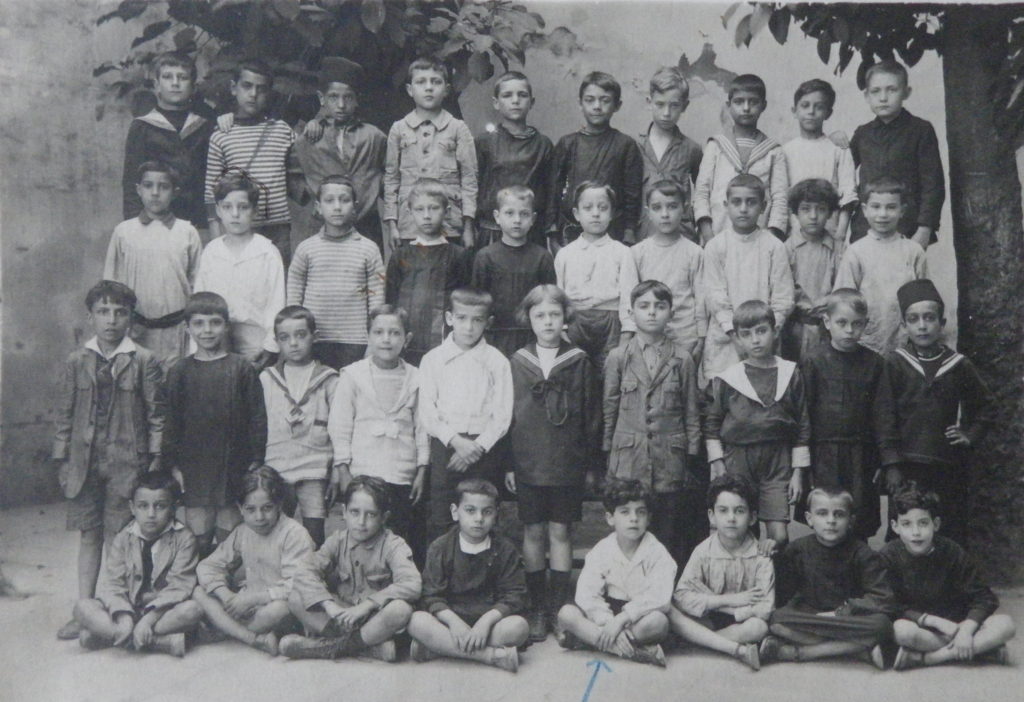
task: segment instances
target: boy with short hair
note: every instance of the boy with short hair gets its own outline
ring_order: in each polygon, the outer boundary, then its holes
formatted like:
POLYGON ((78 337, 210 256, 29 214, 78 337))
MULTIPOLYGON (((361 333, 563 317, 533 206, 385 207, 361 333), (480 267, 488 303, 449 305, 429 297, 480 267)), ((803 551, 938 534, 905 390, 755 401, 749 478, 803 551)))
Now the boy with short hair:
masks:
POLYGON ((841 245, 826 229, 831 216, 840 206, 839 196, 834 187, 826 180, 818 178, 798 181, 789 192, 789 207, 797 223, 785 244, 793 274, 795 289, 794 311, 783 328, 781 356, 797 362, 807 353, 822 343, 822 320, 825 298, 833 288, 838 268, 841 245))
POLYGON ((766 228, 780 240, 785 238, 789 220, 789 211, 786 199, 789 185, 785 154, 778 142, 762 133, 756 125, 767 105, 765 84, 761 78, 751 73, 734 77, 728 88, 727 108, 733 121, 733 128, 726 133, 714 136, 708 140, 695 186, 693 201, 693 211, 699 231, 701 243, 706 244, 711 238, 728 229, 731 220, 725 207, 732 180, 739 175, 748 174, 760 179, 768 195, 756 226, 766 228))
POLYGON ((689 85, 677 66, 662 66, 650 78, 648 102, 652 113, 652 120, 646 131, 640 135, 638 141, 643 161, 643 188, 644 202, 649 206, 641 213, 639 242, 655 234, 658 229, 651 220, 650 201, 652 190, 663 181, 675 181, 682 192, 681 233, 691 240, 697 239, 692 207, 693 188, 699 173, 702 156, 701 146, 682 133, 676 124, 689 103, 689 85))
POLYGON ((903 285, 896 293, 908 342, 886 357, 875 402, 879 445, 889 493, 893 495, 904 481, 913 480, 923 487, 936 491, 944 507, 943 530, 949 538, 966 548, 967 541, 970 450, 981 441, 994 419, 995 398, 971 361, 946 346, 941 339, 945 324, 944 303, 931 280, 921 279, 903 285))
POLYGON ((136 292, 138 303, 134 312, 130 334, 132 338, 155 353, 166 368, 188 352, 188 339, 182 313, 196 275, 202 246, 198 232, 188 220, 177 219, 171 211, 173 198, 180 188, 177 174, 166 164, 155 161, 145 161, 138 168, 136 190, 142 201, 143 209, 137 217, 122 222, 115 228, 108 245, 103 278, 124 283, 136 292))
POLYGON ((689 354, 679 352, 665 333, 672 312, 673 294, 662 282, 647 280, 636 286, 631 293, 631 314, 637 328, 637 335, 609 354, 604 371, 604 429, 603 450, 609 453, 607 477, 638 480, 654 494, 648 506, 651 517, 651 531, 677 561, 683 562, 706 534, 706 527, 699 512, 704 498, 703 482, 697 474, 697 458, 700 448, 700 419, 698 406, 695 367, 689 354))
POLYGON ((468 289, 457 289, 450 294, 450 309, 445 312, 446 323, 452 330, 441 345, 424 355, 420 369, 420 415, 423 426, 430 436, 430 515, 429 534, 441 534, 448 526, 448 511, 457 483, 468 478, 479 478, 496 483, 504 474, 504 443, 498 443, 509 429, 513 408, 513 387, 509 360, 487 342, 483 335, 490 323, 493 299, 489 293, 468 289))
POLYGON ((200 607, 190 599, 197 582, 195 572, 197 558, 194 535, 173 516, 181 496, 180 486, 169 472, 157 471, 136 476, 129 505, 134 519, 113 538, 95 598, 79 600, 75 606, 75 617, 83 628, 78 640, 82 647, 90 650, 111 646, 133 647, 136 651, 153 650, 183 657, 186 647, 185 634, 198 624, 202 616, 200 607))
POLYGON ((528 624, 520 614, 526 607, 526 586, 522 561, 512 542, 500 534, 493 532, 498 510, 498 492, 492 483, 479 478, 469 478, 457 483, 450 506, 450 519, 457 523, 430 545, 423 575, 423 594, 420 604, 421 610, 414 613, 407 628, 413 641, 409 655, 415 661, 425 661, 437 656, 474 660, 512 672, 517 672, 519 662, 517 648, 527 642, 528 624))
POLYGON ((896 294, 901 285, 913 280, 927 277, 927 258, 924 250, 915 240, 902 237, 898 226, 907 213, 906 187, 891 178, 885 177, 873 182, 866 182, 861 186, 860 208, 870 227, 867 235, 850 245, 843 254, 836 277, 835 287, 858 289, 868 301, 869 318, 861 343, 884 356, 892 351, 906 339, 896 294))
POLYGON ((1009 615, 995 613, 999 605, 999 599, 982 580, 975 565, 960 545, 938 533, 942 523, 940 499, 934 492, 921 490, 912 482, 893 497, 894 515, 891 526, 900 539, 889 542, 881 551, 899 608, 900 618, 894 622, 894 637, 900 647, 893 665, 895 671, 950 662, 987 659, 1004 663, 1008 660, 1006 644, 1015 635, 1015 625, 1009 615))
POLYGON ((493 106, 499 116, 499 123, 475 138, 475 142, 479 176, 478 219, 478 245, 483 246, 494 243, 501 237, 502 229, 492 215, 501 209, 499 198, 501 192, 511 186, 524 186, 532 191, 535 204, 531 209, 539 210, 527 228, 529 243, 546 246, 546 207, 549 200, 549 179, 551 175, 554 148, 551 140, 526 122, 530 110, 534 103, 531 85, 527 76, 519 71, 507 71, 498 78, 494 85, 493 106))
POLYGON ((167 415, 162 445, 163 462, 183 487, 186 524, 196 537, 200 558, 210 555, 214 540, 223 541, 241 519, 234 501, 246 470, 262 466, 267 444, 267 419, 262 388, 255 368, 243 356, 226 351, 230 320, 227 302, 214 292, 194 293, 185 308, 186 325, 197 348, 195 353, 180 360, 169 370, 166 381, 167 415))
POLYGON ((286 122, 269 116, 267 110, 273 83, 273 72, 262 60, 247 60, 240 61, 234 71, 230 87, 237 104, 229 130, 218 129, 210 137, 205 183, 205 199, 212 236, 221 234, 215 191, 220 179, 230 172, 240 173, 255 182, 262 191, 262 206, 254 212, 253 223, 277 248, 286 267, 291 260, 291 218, 288 205, 289 195, 297 200, 302 176, 292 148, 296 136, 286 122))
MULTIPOLYGON (((474 219, 477 213, 477 161, 473 137, 467 125, 441 107, 451 88, 449 68, 439 59, 426 57, 414 60, 409 66, 406 81, 406 91, 415 103, 415 109, 402 119, 393 124, 388 135, 383 189, 382 212, 385 228, 385 253, 388 257, 403 244, 415 239, 422 234, 409 206, 410 191, 420 179, 431 178, 439 182, 450 205, 444 212, 444 237, 461 241, 468 248, 474 244, 474 219)), ((413 308, 403 305, 414 317, 413 308)))
MULTIPOLYGON (((130 518, 129 500, 134 479, 140 472, 159 466, 164 425, 164 403, 159 390, 162 374, 159 362, 152 352, 135 344, 127 335, 136 301, 134 291, 119 282, 103 280, 90 289, 85 298, 88 323, 95 335, 68 356, 60 382, 52 456, 58 468, 58 480, 68 502, 67 529, 80 531, 78 559, 78 598, 94 598, 104 542, 109 544, 130 518)), ((81 628, 74 619, 61 628, 57 637, 63 640, 78 638, 81 628)))
POLYGON ((405 199, 404 209, 408 209, 416 228, 416 237, 409 245, 397 247, 388 261, 385 285, 385 300, 387 304, 406 309, 409 314, 411 336, 403 358, 414 365, 418 365, 426 352, 438 346, 445 337, 445 312, 449 296, 454 290, 467 284, 470 277, 470 256, 464 247, 445 239, 445 218, 450 209, 447 187, 440 181, 432 179, 419 179, 409 190, 405 199))
MULTIPOLYGON (((793 186, 809 179, 821 179, 829 182, 837 194, 837 203, 827 221, 827 229, 837 251, 841 251, 848 235, 851 215, 857 200, 855 167, 851 150, 845 146, 840 146, 824 133, 824 122, 832 116, 836 98, 835 90, 827 81, 812 79, 800 84, 795 93, 792 111, 798 123, 800 135, 782 145, 786 160, 789 183, 793 186)), ((790 217, 790 232, 799 231, 799 223, 795 216, 790 217)), ((790 201, 790 215, 796 215, 792 201, 790 201)))
POLYGON ((768 622, 775 603, 775 575, 772 560, 759 552, 757 538, 748 531, 757 520, 757 494, 747 480, 739 476, 723 475, 712 481, 707 494, 708 518, 716 531, 698 546, 691 555, 677 583, 669 616, 672 629, 685 640, 733 656, 755 671, 760 669, 758 643, 768 634, 768 622))
POLYGON ((275 318, 274 333, 281 352, 276 364, 263 370, 259 377, 262 387, 267 418, 267 443, 264 462, 278 472, 289 485, 293 486, 302 517, 302 523, 318 548, 325 538, 324 522, 326 518, 325 491, 333 457, 332 445, 328 432, 328 417, 338 379, 338 372, 314 359, 313 350, 318 331, 316 319, 308 309, 293 304, 281 310, 275 318))
POLYGON ((703 284, 709 319, 707 338, 705 343, 702 370, 705 383, 740 360, 733 318, 734 309, 747 300, 762 300, 770 306, 779 325, 784 324, 793 307, 795 293, 791 267, 785 245, 758 224, 758 218, 765 206, 765 184, 755 175, 744 173, 732 178, 725 193, 725 205, 731 224, 707 244, 704 251, 704 267, 703 284))
POLYGON ((383 180, 387 138, 381 130, 358 116, 359 94, 365 87, 365 73, 361 65, 340 57, 325 57, 319 74, 317 95, 321 106, 320 113, 306 126, 307 137, 295 141, 293 149, 304 176, 307 195, 320 194, 322 184, 328 176, 346 175, 354 185, 354 229, 382 249, 383 237, 380 210, 380 196, 383 180))
POLYGON ((611 119, 621 106, 621 86, 610 74, 593 71, 584 77, 579 89, 579 102, 585 121, 585 127, 561 138, 555 148, 547 214, 549 245, 554 252, 579 236, 581 224, 573 210, 577 204, 573 195, 584 181, 605 183, 622 199, 608 227, 610 238, 634 244, 642 206, 643 174, 643 158, 635 141, 610 125, 611 119))
POLYGON ((747 477, 758 491, 759 516, 766 526, 767 536, 782 548, 788 542, 787 527, 791 505, 798 504, 803 487, 802 474, 810 465, 809 443, 811 438, 811 428, 802 376, 794 363, 775 356, 777 329, 774 311, 761 300, 750 300, 738 306, 734 318, 737 340, 746 358, 714 377, 709 388, 710 400, 707 407, 704 430, 712 479, 725 473, 747 477))
POLYGON ((561 647, 568 649, 592 648, 638 662, 665 667, 665 655, 660 645, 669 631, 668 616, 676 564, 664 546, 647 530, 653 494, 639 480, 612 480, 606 483, 603 500, 606 522, 614 529, 588 552, 577 582, 575 604, 565 604, 559 612, 555 635, 561 647))
MULTIPOLYGON (((869 183, 884 177, 894 178, 905 186, 905 211, 898 230, 901 236, 910 238, 924 249, 937 240, 936 234, 945 197, 944 175, 936 134, 930 122, 912 115, 902 105, 911 93, 907 69, 897 61, 885 60, 873 65, 864 74, 864 96, 876 118, 856 129, 850 143, 850 149, 858 171, 859 183, 869 183)), ((874 227, 862 208, 853 215, 850 240, 854 242, 864 237, 874 227)))
POLYGON ((254 212, 260 200, 260 192, 256 183, 246 175, 229 174, 218 179, 214 194, 217 214, 222 224, 223 234, 209 244, 202 253, 194 286, 194 292, 213 292, 226 299, 230 310, 229 348, 262 367, 277 350, 272 324, 277 313, 285 304, 284 266, 279 251, 269 239, 254 232, 252 226, 254 212))
MULTIPOLYGON (((153 86, 157 104, 151 111, 132 120, 126 139, 122 178, 124 219, 129 220, 139 215, 143 208, 142 198, 136 188, 140 165, 148 161, 161 161, 178 174, 178 189, 174 194, 170 208, 174 215, 188 222, 205 234, 208 223, 203 194, 210 137, 216 125, 209 115, 198 113, 192 109, 196 74, 195 64, 188 55, 177 52, 166 52, 157 56, 152 63, 153 86)), ((204 108, 205 104, 200 101, 194 106, 196 110, 204 108)))
POLYGON ((491 293, 494 300, 494 323, 488 330, 488 341, 508 357, 534 339, 530 327, 521 325, 516 319, 516 309, 528 292, 538 285, 556 283, 553 258, 547 250, 531 242, 529 238, 535 218, 535 194, 528 186, 512 185, 499 190, 494 199, 493 221, 500 230, 500 239, 482 249, 474 258, 470 285, 474 288, 491 293))
POLYGON ((672 315, 666 333, 673 342, 678 352, 690 355, 698 367, 701 363, 708 322, 704 297, 703 274, 703 249, 686 235, 684 220, 689 207, 687 189, 676 180, 661 180, 646 185, 645 238, 631 249, 640 281, 656 280, 666 285, 672 292, 672 315))
POLYGON ((771 634, 762 641, 760 651, 761 660, 801 662, 830 657, 859 655, 864 657, 880 670, 885 668, 880 645, 892 639, 892 618, 897 612, 883 560, 862 541, 851 537, 850 528, 854 518, 852 496, 845 490, 814 488, 809 495, 807 520, 814 532, 791 543, 778 558, 779 580, 790 584, 794 593, 785 605, 775 610, 770 619, 771 634))
MULTIPOLYGON (((881 466, 876 437, 874 407, 882 374, 883 358, 858 342, 867 323, 868 307, 863 295, 853 289, 839 288, 825 297, 823 323, 829 337, 801 359, 799 366, 806 388, 807 405, 811 424, 811 465, 808 482, 814 486, 844 489, 851 493, 857 515, 852 531, 854 536, 865 541, 876 533, 881 524, 878 482, 881 466)), ((806 510, 798 506, 796 510, 798 521, 806 510)))
POLYGON ((347 176, 329 175, 321 179, 317 193, 316 210, 325 223, 318 233, 300 243, 289 268, 287 284, 288 304, 304 306, 315 315, 319 331, 314 347, 318 360, 336 370, 362 359, 366 353, 367 321, 370 310, 384 303, 384 269, 379 248, 356 228, 356 220, 360 203, 355 182, 347 176))

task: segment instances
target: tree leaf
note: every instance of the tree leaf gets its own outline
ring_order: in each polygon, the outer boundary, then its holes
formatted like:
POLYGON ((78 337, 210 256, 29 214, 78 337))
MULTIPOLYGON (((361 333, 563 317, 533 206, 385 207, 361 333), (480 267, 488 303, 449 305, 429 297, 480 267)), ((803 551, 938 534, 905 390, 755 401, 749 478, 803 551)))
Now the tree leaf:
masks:
POLYGON ((100 25, 115 18, 119 18, 126 22, 142 14, 151 4, 148 0, 123 0, 114 11, 101 16, 97 19, 96 24, 100 25))
POLYGON ((195 44, 196 35, 197 33, 195 27, 188 27, 176 33, 173 38, 176 49, 180 51, 191 44, 195 44))
POLYGON ((789 28, 791 20, 791 12, 788 7, 784 7, 778 10, 773 11, 768 21, 769 29, 776 40, 780 44, 785 44, 787 40, 789 28))
POLYGON ((771 15, 771 10, 770 5, 764 4, 758 4, 755 8, 751 15, 750 26, 750 31, 751 37, 755 37, 767 24, 771 15))
POLYGON ((840 44, 838 55, 839 55, 839 62, 836 71, 837 75, 842 74, 848 66, 854 54, 854 49, 851 44, 847 43, 840 44))
POLYGON ((830 57, 832 40, 828 33, 826 32, 819 37, 817 44, 817 53, 821 61, 826 65, 829 63, 830 57))
POLYGON ((850 41, 851 33, 850 27, 847 21, 843 17, 837 16, 833 22, 831 29, 834 37, 839 43, 846 43, 850 41))
POLYGON ((737 25, 735 32, 735 44, 738 48, 742 45, 748 45, 751 38, 750 27, 751 15, 747 15, 742 18, 737 25))
POLYGON ((427 26, 427 32, 433 34, 438 34, 446 32, 452 25, 452 21, 443 17, 436 17, 431 18, 427 26))
POLYGON ((728 23, 731 19, 742 3, 736 2, 729 6, 726 10, 721 17, 723 28, 728 28, 728 23))
POLYGON ((473 39, 473 45, 476 53, 483 53, 490 50, 494 42, 494 38, 489 35, 476 35, 473 39))
POLYGON ((386 15, 386 9, 383 0, 362 0, 361 4, 360 13, 362 24, 370 31, 375 34, 379 32, 384 23, 386 15))
POLYGON ((272 0, 272 8, 283 18, 290 21, 295 20, 301 12, 301 9, 299 0, 272 0))
POLYGON ((488 54, 481 51, 474 51, 469 58, 467 66, 469 74, 472 78, 478 82, 482 82, 491 78, 494 73, 494 67, 488 54))
POLYGON ((909 67, 912 67, 918 63, 922 57, 924 52, 924 44, 913 37, 906 46, 897 46, 896 49, 900 56, 909 67))
POLYGON ((172 25, 171 21, 165 20, 163 21, 155 22, 148 25, 143 29, 143 34, 132 41, 131 48, 134 48, 142 44, 155 38, 164 32, 172 25))
POLYGON ((93 77, 98 77, 106 73, 111 71, 118 70, 120 67, 112 62, 108 61, 98 66, 94 69, 92 73, 93 77))

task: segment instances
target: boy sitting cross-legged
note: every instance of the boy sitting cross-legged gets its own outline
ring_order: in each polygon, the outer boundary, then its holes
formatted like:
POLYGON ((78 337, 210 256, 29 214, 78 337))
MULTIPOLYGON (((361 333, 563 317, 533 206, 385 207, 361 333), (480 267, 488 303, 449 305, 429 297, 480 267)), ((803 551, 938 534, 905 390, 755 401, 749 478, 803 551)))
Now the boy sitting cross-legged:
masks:
POLYGON ((980 658, 985 653, 987 659, 1005 663, 1007 659, 1006 643, 1015 635, 1015 624, 1008 615, 995 613, 999 603, 998 598, 982 581, 973 562, 957 543, 937 533, 941 525, 939 497, 933 492, 920 490, 912 481, 893 498, 894 516, 891 524, 900 539, 887 544, 880 553, 886 564, 901 616, 894 624, 895 640, 900 646, 893 667, 897 670, 980 658))
POLYGON ((652 492, 637 480, 610 480, 606 485, 604 497, 605 518, 614 531, 595 545, 587 555, 578 580, 574 604, 565 604, 559 612, 555 635, 560 645, 566 649, 593 648, 639 662, 665 667, 665 657, 659 642, 665 638, 670 624, 666 615, 669 609, 676 564, 666 549, 648 530, 652 492))
POLYGON ((800 662, 829 657, 862 655, 880 670, 884 667, 880 645, 892 638, 891 616, 897 613, 882 558, 861 540, 851 537, 853 498, 847 490, 816 488, 809 495, 807 520, 814 533, 791 543, 780 556, 780 580, 791 585, 795 592, 788 602, 773 613, 770 622, 771 634, 760 644, 761 659, 800 662))
POLYGON ((457 485, 455 498, 450 505, 452 519, 458 524, 432 543, 428 550, 423 577, 422 609, 412 615, 408 630, 413 640, 409 655, 413 660, 426 661, 438 655, 477 661, 513 672, 518 671, 518 649, 528 638, 528 624, 520 614, 526 607, 526 587, 522 560, 511 541, 492 531, 497 515, 498 490, 486 480, 468 478, 457 485))
POLYGON ((195 571, 197 560, 195 539, 190 531, 174 518, 174 510, 180 500, 180 486, 169 472, 157 471, 141 475, 136 479, 129 504, 134 520, 115 537, 109 549, 95 599, 82 599, 75 605, 75 617, 83 629, 78 640, 84 649, 93 649, 111 646, 133 647, 137 651, 154 650, 182 657, 185 652, 185 633, 197 625, 203 612, 190 598, 197 582, 195 571))
POLYGON ((349 482, 344 495, 346 529, 333 533, 320 549, 300 564, 289 600, 289 610, 315 638, 293 635, 284 636, 280 643, 280 653, 291 658, 332 658, 363 654, 390 662, 396 660, 393 636, 406 628, 422 587, 421 577, 412 560, 412 552, 404 540, 386 528, 390 504, 390 490, 384 481, 377 477, 357 476, 349 482))
POLYGON ((716 532, 695 548, 678 582, 669 614, 672 629, 687 641, 734 656, 756 671, 760 668, 758 644, 768 632, 768 620, 775 604, 774 567, 770 558, 759 552, 757 540, 748 530, 757 517, 757 494, 747 480, 739 476, 722 475, 713 481, 708 492, 708 517, 716 532))

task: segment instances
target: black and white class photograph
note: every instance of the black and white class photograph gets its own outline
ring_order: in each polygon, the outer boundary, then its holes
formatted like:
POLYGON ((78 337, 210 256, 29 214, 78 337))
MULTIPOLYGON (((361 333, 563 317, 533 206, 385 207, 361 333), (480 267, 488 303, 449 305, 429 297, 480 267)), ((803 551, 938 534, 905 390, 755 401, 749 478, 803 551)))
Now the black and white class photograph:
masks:
POLYGON ((0 700, 15 702, 611 702, 736 699, 751 702, 1019 702, 1024 682, 1024 422, 1024 3, 734 2, 722 0, 0 0, 0 572, 0 700))

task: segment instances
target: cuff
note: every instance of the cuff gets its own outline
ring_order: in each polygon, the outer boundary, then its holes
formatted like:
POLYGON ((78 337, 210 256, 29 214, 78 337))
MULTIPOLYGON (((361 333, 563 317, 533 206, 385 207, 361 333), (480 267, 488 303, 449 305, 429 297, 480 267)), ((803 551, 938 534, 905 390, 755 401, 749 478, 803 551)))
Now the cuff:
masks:
POLYGON ((449 447, 451 441, 458 433, 446 426, 438 427, 434 435, 445 447, 449 447))
POLYGON ((721 441, 717 439, 709 439, 705 442, 707 446, 708 460, 710 462, 721 459, 724 457, 723 447, 721 441))
POLYGON ((982 609, 970 609, 966 618, 975 622, 980 626, 985 620, 989 616, 987 611, 982 609))
POLYGON ((374 603, 378 611, 394 598, 392 598, 382 592, 375 592, 367 597, 366 599, 374 603))
POLYGON ((502 618, 507 617, 512 614, 512 608, 508 605, 504 603, 497 603, 492 606, 491 610, 498 611, 502 618))
POLYGON ((149 441, 149 454, 152 456, 160 455, 162 444, 162 432, 154 432, 150 434, 149 441))
POLYGON ((809 446, 796 446, 792 448, 791 463, 792 468, 805 468, 811 465, 809 446))
POLYGON ((443 601, 435 601, 428 605, 427 610, 429 613, 436 616, 440 612, 450 609, 450 607, 447 602, 443 601))
POLYGON ((499 436, 495 438, 492 432, 486 432, 479 435, 473 440, 484 449, 485 453, 489 453, 497 442, 501 437, 499 436))

